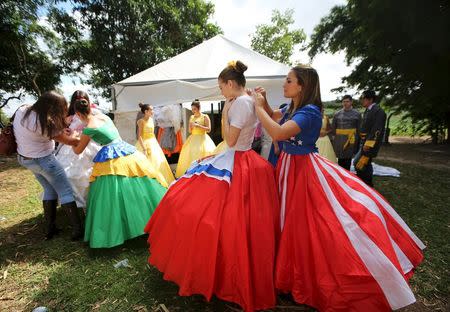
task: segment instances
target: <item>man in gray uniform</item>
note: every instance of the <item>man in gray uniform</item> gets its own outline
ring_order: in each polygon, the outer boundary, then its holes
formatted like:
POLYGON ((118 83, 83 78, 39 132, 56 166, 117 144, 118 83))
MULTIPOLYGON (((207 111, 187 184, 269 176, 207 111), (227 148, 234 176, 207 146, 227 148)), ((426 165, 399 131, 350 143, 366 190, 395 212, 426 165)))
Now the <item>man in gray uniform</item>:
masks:
POLYGON ((349 95, 345 95, 342 100, 343 107, 344 108, 335 113, 332 122, 332 130, 331 134, 334 135, 333 143, 333 147, 340 166, 350 171, 352 157, 358 151, 359 129, 361 122, 361 115, 357 110, 352 108, 352 97, 349 95))
POLYGON ((363 115, 363 119, 360 131, 360 139, 361 137, 360 147, 355 157, 354 163, 357 174, 366 184, 373 187, 372 179, 373 175, 372 159, 376 157, 381 145, 385 130, 386 116, 384 111, 376 102, 376 95, 374 91, 370 90, 363 91, 361 98, 362 104, 366 109, 363 115))

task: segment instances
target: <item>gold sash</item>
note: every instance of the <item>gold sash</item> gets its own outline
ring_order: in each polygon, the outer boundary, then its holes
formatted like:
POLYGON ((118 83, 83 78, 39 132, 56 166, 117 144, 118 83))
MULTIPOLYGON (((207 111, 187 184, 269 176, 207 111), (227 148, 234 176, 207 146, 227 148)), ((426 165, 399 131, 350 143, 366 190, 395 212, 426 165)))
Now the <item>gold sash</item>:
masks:
POLYGON ((356 128, 351 128, 349 129, 336 129, 336 135, 345 135, 347 136, 347 140, 344 145, 343 147, 344 151, 350 144, 354 144, 355 142, 356 128))

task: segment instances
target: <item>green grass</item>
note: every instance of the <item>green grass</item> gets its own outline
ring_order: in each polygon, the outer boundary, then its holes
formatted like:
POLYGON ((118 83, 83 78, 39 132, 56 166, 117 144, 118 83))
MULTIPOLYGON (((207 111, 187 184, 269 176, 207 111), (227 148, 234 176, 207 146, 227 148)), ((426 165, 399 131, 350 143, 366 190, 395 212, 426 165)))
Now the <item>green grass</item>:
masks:
POLYGON ((449 269, 450 257, 450 245, 449 241, 450 233, 450 213, 449 209, 450 170, 424 168, 420 166, 388 161, 376 161, 380 164, 394 167, 401 171, 401 179, 376 177, 375 182, 377 187, 427 247, 425 251, 425 261, 418 268, 411 282, 414 293, 424 302, 438 305, 438 301, 448 305, 450 290, 450 273, 449 269))
MULTIPOLYGON (((0 215, 7 218, 0 222, 0 311, 29 311, 38 306, 46 306, 52 311, 162 311, 159 307, 163 303, 169 311, 236 311, 237 306, 214 298, 209 304, 201 296, 183 297, 177 296, 177 285, 162 280, 162 274, 146 264, 148 253, 145 237, 138 238, 112 249, 93 250, 80 242, 70 242, 69 237, 68 221, 62 213, 58 213, 58 224, 66 229, 61 235, 50 241, 43 241, 42 224, 43 220, 39 197, 40 188, 30 172, 18 166, 12 158, 0 163, 0 215), (129 260, 130 267, 114 269, 113 264, 125 258, 129 260)), ((448 239, 450 232, 448 203, 450 186, 450 168, 444 166, 437 169, 422 166, 415 163, 402 163, 403 149, 398 149, 397 161, 377 160, 380 164, 392 166, 402 171, 401 178, 375 178, 376 187, 388 200, 426 245, 425 260, 411 281, 412 288, 420 303, 418 308, 405 311, 444 311, 449 301, 450 286, 449 262, 450 248, 448 239)), ((273 311, 290 311, 301 308, 288 301, 273 311)), ((396 154, 396 148, 385 151, 391 160, 396 154)), ((441 158, 443 153, 437 153, 441 158)))

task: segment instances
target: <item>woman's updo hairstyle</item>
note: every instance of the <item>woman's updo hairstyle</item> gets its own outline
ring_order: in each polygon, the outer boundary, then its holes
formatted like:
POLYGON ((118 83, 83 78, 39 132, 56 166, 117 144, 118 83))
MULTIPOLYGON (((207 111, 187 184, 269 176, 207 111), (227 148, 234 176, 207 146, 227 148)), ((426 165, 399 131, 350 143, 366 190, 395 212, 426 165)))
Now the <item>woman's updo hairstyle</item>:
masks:
POLYGON ((77 92, 76 90, 72 96, 71 101, 71 103, 69 109, 69 116, 70 114, 70 108, 73 107, 74 111, 79 113, 83 115, 87 115, 91 113, 90 102, 89 97, 87 93, 83 91, 77 90, 77 92))
POLYGON ((230 80, 236 81, 236 83, 240 86, 245 87, 246 83, 246 79, 244 75, 244 73, 247 69, 248 67, 243 63, 241 61, 237 60, 238 61, 230 61, 227 66, 221 72, 218 78, 225 83, 230 80))
POLYGON ((80 100, 83 99, 90 103, 90 100, 88 95, 86 92, 79 90, 77 90, 72 94, 70 102, 68 111, 68 115, 70 116, 75 114, 75 103, 80 100))
POLYGON ((139 106, 141 110, 141 112, 145 114, 145 110, 146 111, 150 109, 150 105, 149 104, 139 103, 139 106))
POLYGON ((196 99, 192 102, 191 106, 193 106, 197 108, 199 111, 200 109, 200 101, 197 99, 196 99))

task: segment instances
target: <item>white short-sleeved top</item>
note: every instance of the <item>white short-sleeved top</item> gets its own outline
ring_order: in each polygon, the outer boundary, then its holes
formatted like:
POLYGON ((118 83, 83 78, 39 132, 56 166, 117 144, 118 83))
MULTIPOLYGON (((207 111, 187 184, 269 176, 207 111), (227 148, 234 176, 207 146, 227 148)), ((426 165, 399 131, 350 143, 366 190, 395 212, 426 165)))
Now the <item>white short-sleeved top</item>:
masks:
POLYGON ((257 123, 257 119, 253 103, 254 101, 253 97, 247 95, 243 95, 236 98, 233 102, 229 110, 228 115, 228 119, 231 126, 241 129, 238 139, 233 149, 241 151, 245 151, 251 149, 251 146, 254 139, 254 135, 257 123))
POLYGON ((41 128, 38 120, 36 124, 37 114, 33 111, 30 113, 27 119, 22 122, 24 114, 29 106, 21 106, 16 112, 13 123, 14 134, 17 142, 17 153, 23 156, 33 158, 38 158, 50 155, 54 150, 55 146, 55 142, 44 134, 43 136, 41 133, 41 128))

